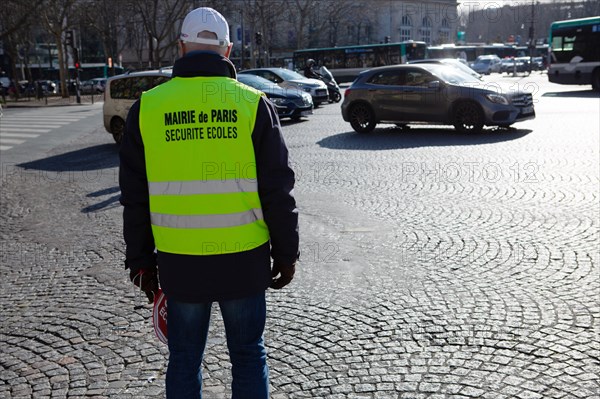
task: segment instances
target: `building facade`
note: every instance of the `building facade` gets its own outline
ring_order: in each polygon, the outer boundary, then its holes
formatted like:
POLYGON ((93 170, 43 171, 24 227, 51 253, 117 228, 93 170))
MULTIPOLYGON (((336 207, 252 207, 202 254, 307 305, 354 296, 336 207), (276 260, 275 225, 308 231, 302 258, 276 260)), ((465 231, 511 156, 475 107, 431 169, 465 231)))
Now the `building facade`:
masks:
POLYGON ((428 46, 455 42, 459 21, 457 9, 459 3, 455 0, 411 1, 387 0, 379 0, 373 3, 377 5, 377 36, 392 42, 410 40, 427 42, 428 46))

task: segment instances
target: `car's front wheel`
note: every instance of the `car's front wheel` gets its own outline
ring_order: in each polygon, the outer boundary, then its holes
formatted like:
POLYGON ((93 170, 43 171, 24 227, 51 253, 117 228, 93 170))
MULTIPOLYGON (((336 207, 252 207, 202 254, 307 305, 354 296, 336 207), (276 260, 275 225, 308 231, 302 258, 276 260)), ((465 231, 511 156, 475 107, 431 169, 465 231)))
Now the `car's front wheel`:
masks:
POLYGON ((122 118, 116 117, 111 120, 110 126, 114 141, 118 144, 120 144, 121 143, 124 132, 125 127, 125 123, 122 118))
POLYGON ((376 124, 375 115, 373 111, 369 105, 365 103, 359 103, 352 106, 349 111, 349 120, 352 127, 356 132, 361 133, 368 133, 374 130, 376 124))
POLYGON ((453 124, 457 131, 464 133, 479 133, 482 131, 484 124, 484 114, 480 107, 477 103, 470 101, 462 101, 454 106, 453 113, 453 124))

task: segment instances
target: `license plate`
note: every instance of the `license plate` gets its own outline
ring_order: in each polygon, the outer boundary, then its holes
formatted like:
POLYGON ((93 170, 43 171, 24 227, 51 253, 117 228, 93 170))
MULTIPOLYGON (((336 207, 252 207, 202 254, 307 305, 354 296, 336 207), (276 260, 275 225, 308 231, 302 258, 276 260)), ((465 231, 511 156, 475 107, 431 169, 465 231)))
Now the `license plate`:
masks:
POLYGON ((307 111, 303 111, 299 114, 302 116, 312 115, 313 113, 313 111, 311 110, 305 110, 307 111))
POLYGON ((533 106, 526 106, 528 107, 523 107, 521 110, 521 114, 530 114, 534 112, 533 106))

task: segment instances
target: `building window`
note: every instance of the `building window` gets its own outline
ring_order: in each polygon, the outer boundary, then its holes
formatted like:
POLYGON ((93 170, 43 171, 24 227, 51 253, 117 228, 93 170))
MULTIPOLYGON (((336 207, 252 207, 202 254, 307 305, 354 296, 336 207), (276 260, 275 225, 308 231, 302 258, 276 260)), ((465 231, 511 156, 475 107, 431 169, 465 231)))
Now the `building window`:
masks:
POLYGON ((439 31, 439 42, 443 44, 445 43, 449 43, 450 31, 450 26, 447 19, 445 18, 444 18, 441 23, 441 27, 439 31))
POLYGON ((411 40, 412 26, 412 22, 411 18, 407 15, 406 15, 401 18, 403 19, 402 20, 400 30, 400 41, 404 41, 411 40))
POLYGON ((422 19, 422 25, 420 31, 421 41, 423 41, 428 44, 432 43, 431 42, 431 27, 432 25, 430 17, 426 17, 422 19))

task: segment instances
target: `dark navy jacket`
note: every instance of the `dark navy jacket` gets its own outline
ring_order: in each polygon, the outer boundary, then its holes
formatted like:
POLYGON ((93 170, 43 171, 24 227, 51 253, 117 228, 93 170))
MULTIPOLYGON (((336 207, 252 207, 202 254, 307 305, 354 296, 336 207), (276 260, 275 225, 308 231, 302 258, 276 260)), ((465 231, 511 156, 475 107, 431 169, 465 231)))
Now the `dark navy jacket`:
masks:
MULTIPOLYGON (((127 119, 125 132, 120 150, 120 165, 119 182, 121 190, 121 203, 124 207, 124 237, 126 245, 126 267, 133 270, 153 268, 158 264, 161 287, 169 299, 186 302, 200 302, 233 299, 255 294, 268 288, 271 280, 271 259, 288 264, 295 262, 298 256, 299 239, 298 232, 298 215, 293 195, 294 173, 288 163, 288 152, 283 139, 277 112, 269 101, 264 96, 258 106, 257 118, 252 136, 257 168, 258 189, 265 221, 270 233, 270 242, 252 250, 233 254, 195 256, 168 253, 156 251, 150 223, 149 198, 143 144, 139 127, 140 99, 132 106, 127 119)), ((211 52, 192 52, 176 61, 172 76, 184 77, 205 76, 226 76, 236 79, 235 68, 228 59, 211 52)))

